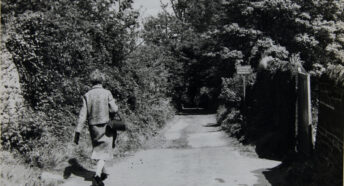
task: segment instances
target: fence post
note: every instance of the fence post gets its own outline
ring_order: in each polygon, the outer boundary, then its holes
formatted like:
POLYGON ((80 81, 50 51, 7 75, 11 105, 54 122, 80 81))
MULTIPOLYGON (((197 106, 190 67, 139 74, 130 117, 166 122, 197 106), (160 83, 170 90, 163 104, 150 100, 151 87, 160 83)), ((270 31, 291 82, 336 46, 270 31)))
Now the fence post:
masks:
POLYGON ((241 76, 243 77, 243 100, 245 103, 246 95, 246 75, 241 76))
POLYGON ((297 146, 298 152, 299 152, 304 155, 307 156, 311 155, 313 149, 312 140, 312 125, 311 127, 312 122, 311 105, 311 100, 310 79, 310 75, 305 73, 299 72, 298 75, 298 96, 297 100, 298 108, 297 112, 298 114, 297 118, 298 122, 298 135, 298 148, 297 146))

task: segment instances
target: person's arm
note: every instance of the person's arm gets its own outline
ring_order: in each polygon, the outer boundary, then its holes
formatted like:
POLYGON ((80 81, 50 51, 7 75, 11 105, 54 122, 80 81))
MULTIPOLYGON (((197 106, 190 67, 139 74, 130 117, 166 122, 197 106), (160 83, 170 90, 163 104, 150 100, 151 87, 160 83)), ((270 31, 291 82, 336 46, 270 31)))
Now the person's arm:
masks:
POLYGON ((83 100, 83 104, 81 109, 79 115, 77 126, 75 130, 74 141, 77 145, 78 144, 80 133, 82 130, 84 126, 87 119, 87 106, 85 98, 81 99, 83 100))
POLYGON ((110 91, 109 93, 109 99, 108 97, 109 101, 110 113, 114 113, 118 111, 118 107, 115 101, 115 100, 112 95, 110 91))

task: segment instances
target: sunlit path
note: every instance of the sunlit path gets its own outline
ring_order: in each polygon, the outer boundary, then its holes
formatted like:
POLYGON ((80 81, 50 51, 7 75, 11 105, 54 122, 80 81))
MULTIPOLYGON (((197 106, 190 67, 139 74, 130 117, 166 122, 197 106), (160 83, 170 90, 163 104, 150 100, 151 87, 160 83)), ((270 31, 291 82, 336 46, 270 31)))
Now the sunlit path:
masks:
MULTIPOLYGON (((114 164, 108 171, 112 173, 107 180, 104 181, 105 185, 138 186, 160 186, 164 185, 169 186, 190 186, 232 185, 270 185, 261 172, 265 170, 276 166, 281 162, 261 159, 241 153, 239 149, 235 146, 234 139, 229 138, 226 134, 217 127, 204 127, 208 124, 215 122, 215 115, 192 115, 190 116, 178 116, 162 131, 161 135, 150 141, 146 146, 145 150, 140 151, 134 155, 114 164)), ((86 185, 91 183, 80 178, 72 177, 70 181, 65 183, 66 186, 79 185, 86 185)))

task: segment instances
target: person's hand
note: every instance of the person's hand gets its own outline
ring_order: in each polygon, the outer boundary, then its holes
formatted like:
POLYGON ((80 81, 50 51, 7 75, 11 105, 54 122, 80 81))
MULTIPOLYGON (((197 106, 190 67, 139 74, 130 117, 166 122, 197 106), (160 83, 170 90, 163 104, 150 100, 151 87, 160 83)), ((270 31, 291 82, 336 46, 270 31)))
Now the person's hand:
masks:
POLYGON ((79 141, 80 135, 80 133, 79 132, 75 132, 74 135, 74 142, 77 146, 79 141))

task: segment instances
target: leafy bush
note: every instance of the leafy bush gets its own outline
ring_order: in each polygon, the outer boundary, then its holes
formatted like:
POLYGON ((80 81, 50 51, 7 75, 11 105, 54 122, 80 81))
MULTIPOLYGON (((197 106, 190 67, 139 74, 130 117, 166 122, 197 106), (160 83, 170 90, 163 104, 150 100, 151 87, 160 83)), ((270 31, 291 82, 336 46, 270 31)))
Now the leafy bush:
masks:
POLYGON ((242 98, 242 83, 241 78, 240 76, 236 76, 233 78, 222 78, 222 86, 221 93, 219 97, 220 99, 224 100, 225 103, 232 106, 233 105, 238 105, 240 102, 242 98))
POLYGON ((35 142, 39 141, 42 136, 43 131, 44 129, 42 125, 41 126, 43 119, 38 116, 31 112, 32 113, 24 113, 23 116, 18 123, 13 122, 9 123, 2 123, 2 128, 1 143, 2 147, 6 149, 15 149, 19 151, 24 154, 31 151, 35 146, 35 142))
POLYGON ((243 129, 244 126, 242 124, 244 119, 239 109, 234 107, 230 108, 232 109, 228 109, 223 105, 219 107, 219 108, 217 111, 217 121, 226 132, 230 135, 239 139, 239 141, 243 142, 245 138, 244 133, 245 132, 243 129))
MULTIPOLYGON (((236 74, 231 78, 222 78, 222 83, 221 92, 219 96, 219 97, 223 102, 225 104, 230 107, 234 107, 238 108, 241 104, 243 96, 243 79, 242 75, 238 75, 236 74)), ((246 90, 247 90, 254 84, 256 79, 255 75, 257 74, 253 73, 249 75, 246 75, 246 90)))
POLYGON ((135 46, 138 32, 137 12, 131 9, 131 0, 121 2, 122 12, 110 11, 111 4, 107 1, 67 1, 63 0, 56 2, 51 1, 39 2, 34 2, 37 6, 31 8, 30 4, 7 1, 1 5, 6 9, 3 21, 6 47, 11 53, 15 64, 19 72, 24 97, 31 107, 22 113, 22 119, 17 123, 10 123, 2 125, 1 141, 3 150, 9 150, 20 157, 23 161, 32 166, 47 169, 55 169, 61 171, 66 165, 68 159, 75 156, 83 164, 90 165, 89 156, 91 145, 86 127, 81 137, 79 146, 75 147, 71 141, 81 103, 81 96, 90 89, 88 74, 96 68, 104 72, 107 78, 105 87, 111 91, 117 101, 123 118, 128 122, 128 131, 119 136, 117 150, 121 153, 140 146, 146 138, 156 134, 158 129, 162 127, 166 120, 172 117, 174 112, 169 96, 173 95, 171 87, 175 82, 167 67, 176 63, 172 55, 158 47, 150 46, 135 46), (11 18, 12 10, 16 13, 11 18))

